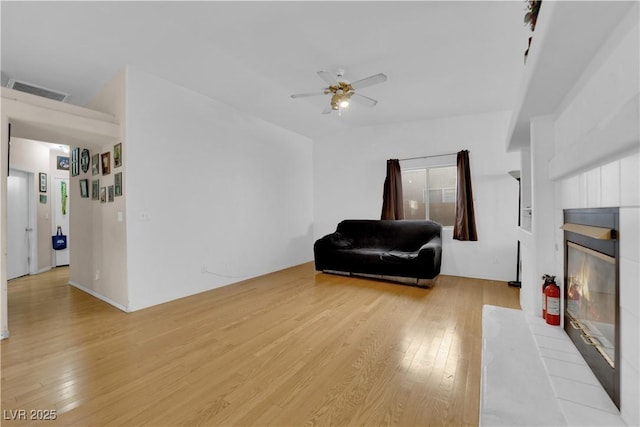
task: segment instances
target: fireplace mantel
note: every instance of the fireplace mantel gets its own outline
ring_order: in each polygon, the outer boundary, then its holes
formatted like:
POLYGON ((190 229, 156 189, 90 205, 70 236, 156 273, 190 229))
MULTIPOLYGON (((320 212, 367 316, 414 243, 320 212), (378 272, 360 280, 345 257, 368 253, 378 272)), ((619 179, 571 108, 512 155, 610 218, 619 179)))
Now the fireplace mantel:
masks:
POLYGON ((610 240, 615 238, 615 230, 608 228, 591 226, 580 224, 566 223, 561 227, 563 230, 583 235, 589 237, 601 240, 610 240))

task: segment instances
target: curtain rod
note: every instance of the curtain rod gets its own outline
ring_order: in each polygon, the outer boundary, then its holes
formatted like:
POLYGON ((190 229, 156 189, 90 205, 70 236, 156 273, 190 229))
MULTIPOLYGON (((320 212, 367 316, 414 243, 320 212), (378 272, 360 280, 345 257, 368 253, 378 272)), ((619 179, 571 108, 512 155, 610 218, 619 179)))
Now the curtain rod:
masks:
POLYGON ((437 157, 448 156, 453 155, 457 155, 457 152, 453 152, 455 153, 448 153, 435 155, 425 156, 412 157, 410 158, 399 159, 399 161, 404 161, 418 159, 423 159, 437 157))

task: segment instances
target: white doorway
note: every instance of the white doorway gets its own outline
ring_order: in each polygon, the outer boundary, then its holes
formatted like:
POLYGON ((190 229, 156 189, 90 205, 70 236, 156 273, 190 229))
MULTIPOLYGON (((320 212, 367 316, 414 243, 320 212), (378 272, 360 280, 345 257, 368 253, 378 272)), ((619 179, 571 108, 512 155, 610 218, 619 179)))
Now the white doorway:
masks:
POLYGON ((56 234, 58 225, 67 237, 67 248, 63 250, 54 250, 54 267, 69 265, 70 261, 69 249, 71 244, 69 232, 70 191, 69 186, 69 179, 57 177, 53 179, 52 192, 53 202, 52 207, 53 211, 52 216, 52 228, 53 234, 56 234))
POLYGON ((7 181, 7 280, 30 274, 32 265, 33 227, 32 213, 34 208, 30 202, 32 200, 33 174, 11 169, 7 181))

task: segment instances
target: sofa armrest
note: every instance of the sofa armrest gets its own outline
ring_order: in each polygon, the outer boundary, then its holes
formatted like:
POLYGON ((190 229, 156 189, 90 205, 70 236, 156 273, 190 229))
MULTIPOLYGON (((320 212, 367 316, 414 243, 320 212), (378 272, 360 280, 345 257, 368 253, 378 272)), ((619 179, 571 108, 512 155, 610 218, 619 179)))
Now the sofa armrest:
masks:
POLYGON ((325 250, 328 249, 347 249, 352 248, 354 243, 353 239, 348 238, 344 236, 339 232, 335 232, 324 236, 316 241, 314 245, 316 248, 325 250))
POLYGON ((442 241, 440 236, 434 236, 430 241, 422 245, 418 252, 418 258, 422 261, 428 263, 433 266, 434 270, 439 273, 441 264, 442 241))
POLYGON ((441 249, 442 245, 442 241, 440 236, 434 236, 428 242, 424 244, 420 247, 419 252, 425 250, 429 250, 437 248, 441 249))

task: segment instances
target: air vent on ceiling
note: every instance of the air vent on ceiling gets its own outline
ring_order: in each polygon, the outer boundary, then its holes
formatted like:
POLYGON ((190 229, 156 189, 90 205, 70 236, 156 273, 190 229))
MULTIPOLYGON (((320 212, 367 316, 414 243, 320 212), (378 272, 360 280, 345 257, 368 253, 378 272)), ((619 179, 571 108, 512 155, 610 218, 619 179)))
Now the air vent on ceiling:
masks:
POLYGON ((13 79, 10 79, 8 83, 8 88, 43 97, 59 101, 65 101, 69 96, 69 94, 49 89, 30 83, 13 79))

